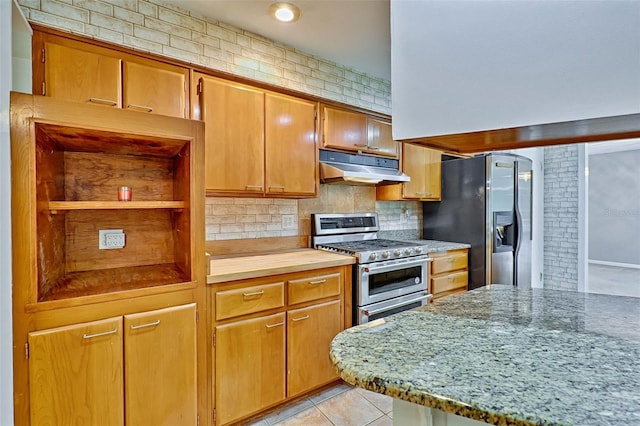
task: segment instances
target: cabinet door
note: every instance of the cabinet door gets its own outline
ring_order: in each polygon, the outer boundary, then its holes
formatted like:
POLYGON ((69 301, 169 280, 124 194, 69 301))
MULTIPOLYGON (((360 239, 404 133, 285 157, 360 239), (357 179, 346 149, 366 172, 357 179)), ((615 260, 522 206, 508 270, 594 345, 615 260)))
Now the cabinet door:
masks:
POLYGON ((427 198, 434 200, 441 200, 441 152, 437 150, 427 148, 423 148, 426 150, 426 156, 425 160, 426 166, 426 171, 425 192, 432 195, 427 198))
POLYGON ((403 190, 403 197, 410 199, 418 199, 430 196, 425 187, 427 171, 425 163, 426 155, 425 148, 415 145, 405 143, 403 146, 403 171, 411 177, 410 181, 404 183, 403 190))
POLYGON ((195 303, 187 305, 124 316, 125 338, 125 391, 126 425, 196 425, 197 419, 196 342, 195 303))
POLYGON ((316 104, 308 101, 270 93, 265 95, 265 151, 266 175, 265 179, 266 193, 274 195, 283 194, 304 195, 315 196, 317 186, 316 134, 315 119, 316 104))
POLYGON ((323 109, 323 147, 341 149, 355 151, 367 149, 367 117, 362 114, 324 106, 323 109))
POLYGON ((96 53, 52 43, 45 43, 45 71, 46 95, 64 100, 85 102, 89 102, 93 104, 111 107, 121 107, 121 59, 96 53))
POLYGON ((369 152, 381 155, 390 156, 388 157, 398 158, 398 143, 392 139, 392 128, 390 123, 384 122, 376 119, 368 118, 367 121, 367 134, 368 148, 369 152))
POLYGON ((288 367, 287 393, 288 397, 294 396, 310 389, 327 383, 338 378, 329 356, 330 344, 332 339, 344 328, 341 311, 341 302, 337 300, 305 308, 292 310, 287 313, 288 336, 287 341, 288 367))
POLYGON ((188 79, 188 69, 157 62, 146 64, 125 61, 123 65, 124 75, 123 98, 123 108, 183 118, 187 118, 187 92, 186 83, 188 79))
POLYGON ((217 326, 215 330, 215 405, 218 424, 225 424, 245 416, 283 400, 285 396, 285 313, 281 313, 268 316, 240 321, 225 325, 217 326))
POLYGON ((29 353, 30 407, 32 425, 124 425, 123 367, 122 358, 123 343, 122 336, 122 317, 28 333, 29 353))
POLYGON ((403 144, 403 171, 411 177, 411 181, 404 183, 403 190, 403 198, 410 199, 415 199, 438 200, 441 198, 441 155, 439 151, 410 144, 403 144))
POLYGON ((202 81, 200 100, 201 117, 205 124, 205 185, 207 191, 222 193, 226 192, 263 193, 264 187, 264 92, 252 88, 223 81, 197 73, 196 78, 202 81))

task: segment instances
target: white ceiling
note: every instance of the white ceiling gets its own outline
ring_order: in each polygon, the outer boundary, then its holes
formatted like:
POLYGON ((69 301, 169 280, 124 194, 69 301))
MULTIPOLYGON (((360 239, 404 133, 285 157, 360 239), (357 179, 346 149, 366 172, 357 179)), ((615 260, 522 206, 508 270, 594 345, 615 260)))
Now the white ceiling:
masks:
POLYGON ((297 22, 286 24, 277 22, 268 15, 269 6, 277 0, 164 0, 170 3, 201 14, 215 20, 229 24, 314 55, 374 76, 390 80, 390 39, 389 0, 288 0, 301 9, 301 17, 297 22))

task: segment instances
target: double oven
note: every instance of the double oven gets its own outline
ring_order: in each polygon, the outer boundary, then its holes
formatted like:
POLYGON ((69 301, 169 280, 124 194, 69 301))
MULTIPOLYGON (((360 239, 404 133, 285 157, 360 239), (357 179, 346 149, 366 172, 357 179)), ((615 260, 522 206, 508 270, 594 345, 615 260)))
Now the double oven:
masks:
POLYGON ((313 248, 354 256, 357 262, 353 269, 353 324, 362 324, 406 310, 425 305, 431 296, 428 291, 429 272, 428 263, 431 259, 426 254, 427 247, 419 243, 413 242, 379 239, 377 234, 379 230, 377 213, 362 213, 360 214, 312 214, 313 248))

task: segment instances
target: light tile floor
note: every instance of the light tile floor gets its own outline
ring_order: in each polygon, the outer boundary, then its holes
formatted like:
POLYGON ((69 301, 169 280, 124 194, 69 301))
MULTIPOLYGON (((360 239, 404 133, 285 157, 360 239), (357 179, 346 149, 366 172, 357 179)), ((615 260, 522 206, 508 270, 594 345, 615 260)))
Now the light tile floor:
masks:
POLYGON ((640 269, 628 268, 604 265, 594 264, 590 263, 588 266, 588 292, 635 297, 640 297, 640 269))
POLYGON ((250 422, 250 426, 366 426, 392 426, 392 398, 387 396, 354 387, 343 382, 302 399, 281 407, 274 411, 267 414, 263 417, 250 422))

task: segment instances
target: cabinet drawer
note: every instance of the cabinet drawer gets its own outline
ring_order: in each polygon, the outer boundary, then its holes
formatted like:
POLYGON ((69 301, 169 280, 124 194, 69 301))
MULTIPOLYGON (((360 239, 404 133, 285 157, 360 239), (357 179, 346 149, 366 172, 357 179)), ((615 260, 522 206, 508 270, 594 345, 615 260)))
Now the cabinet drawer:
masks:
POLYGON ((220 320, 280 307, 284 307, 284 282, 273 283, 236 289, 219 291, 215 293, 216 320, 220 320))
POLYGON ((434 278, 431 278, 431 291, 434 296, 444 292, 459 291, 463 291, 467 290, 468 280, 468 271, 461 271, 434 278))
POLYGON ((310 277, 288 281, 288 304, 295 304, 327 297, 339 295, 341 290, 341 275, 338 273, 333 274, 310 277))
POLYGON ((441 273, 463 269, 468 269, 468 258, 466 252, 460 252, 445 255, 440 257, 433 257, 433 261, 431 263, 431 275, 433 276, 441 273))

